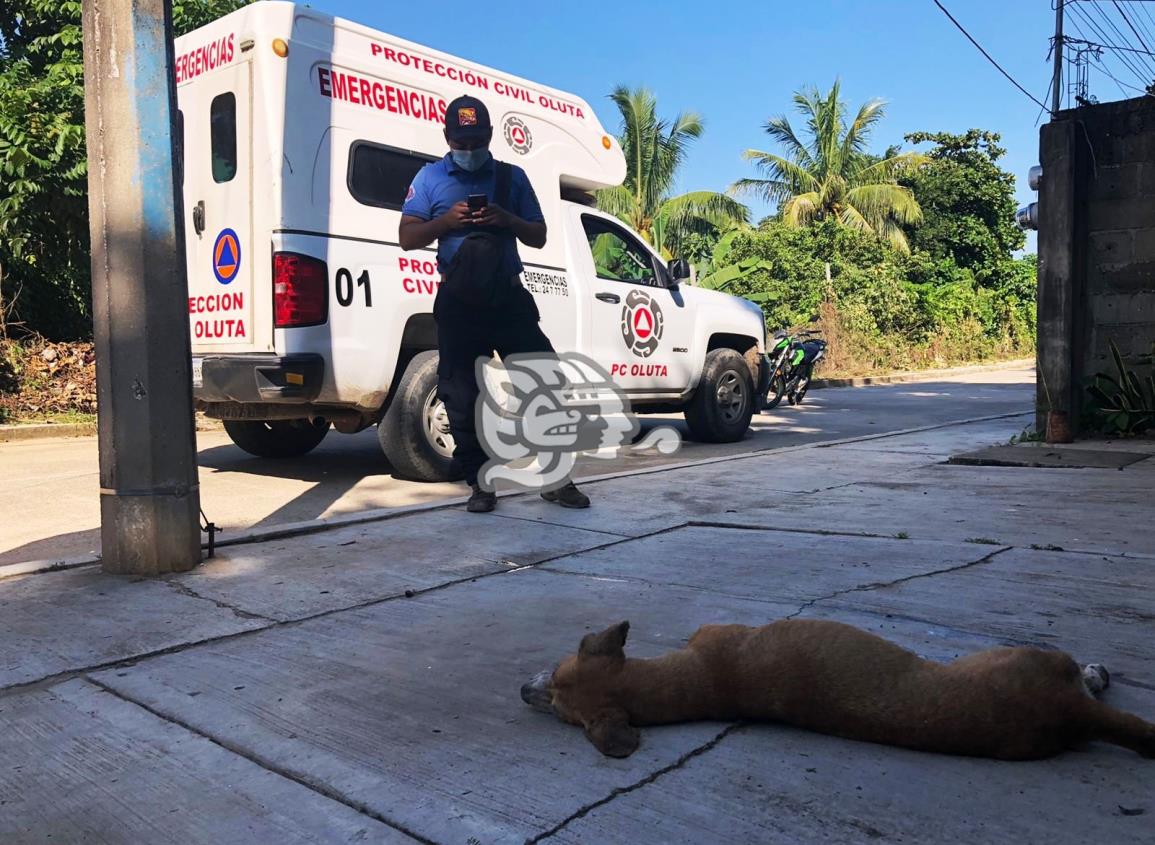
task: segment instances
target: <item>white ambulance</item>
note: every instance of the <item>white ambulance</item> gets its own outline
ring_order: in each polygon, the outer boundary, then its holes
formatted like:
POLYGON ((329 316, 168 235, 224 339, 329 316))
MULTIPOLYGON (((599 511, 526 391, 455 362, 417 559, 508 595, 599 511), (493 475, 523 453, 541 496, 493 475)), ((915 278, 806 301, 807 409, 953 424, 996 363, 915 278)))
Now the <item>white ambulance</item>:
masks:
POLYGON ((690 286, 685 261, 664 262, 637 234, 593 206, 593 190, 622 183, 627 169, 621 150, 585 100, 292 3, 258 2, 178 39, 175 50, 195 397, 197 408, 222 421, 236 445, 264 458, 301 455, 318 445, 331 427, 349 434, 377 424, 381 444, 397 475, 423 480, 451 478, 452 439, 436 391, 437 334, 431 311, 439 280, 433 249, 403 252, 397 242, 399 211, 413 177, 424 164, 446 154, 442 122, 447 102, 464 93, 482 98, 492 115, 494 156, 524 168, 539 197, 548 226, 548 242, 542 249, 521 248, 524 284, 537 300, 544 330, 558 350, 582 352, 603 364, 640 412, 684 411, 692 436, 730 442, 744 436, 767 380, 762 313, 745 300, 690 286))

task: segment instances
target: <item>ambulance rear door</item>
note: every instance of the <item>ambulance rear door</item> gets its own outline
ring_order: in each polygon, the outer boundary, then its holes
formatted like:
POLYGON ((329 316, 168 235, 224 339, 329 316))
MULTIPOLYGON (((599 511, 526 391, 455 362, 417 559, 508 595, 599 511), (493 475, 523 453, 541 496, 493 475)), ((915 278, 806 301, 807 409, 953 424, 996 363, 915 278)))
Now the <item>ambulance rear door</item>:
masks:
MULTIPOLYGON (((188 274, 190 333, 195 354, 271 351, 273 341, 271 326, 257 326, 265 311, 255 303, 254 281, 267 281, 270 271, 255 272, 253 235, 251 62, 243 61, 208 72, 178 90, 183 151, 183 207, 188 274)), ((271 301, 271 290, 262 294, 271 301)))

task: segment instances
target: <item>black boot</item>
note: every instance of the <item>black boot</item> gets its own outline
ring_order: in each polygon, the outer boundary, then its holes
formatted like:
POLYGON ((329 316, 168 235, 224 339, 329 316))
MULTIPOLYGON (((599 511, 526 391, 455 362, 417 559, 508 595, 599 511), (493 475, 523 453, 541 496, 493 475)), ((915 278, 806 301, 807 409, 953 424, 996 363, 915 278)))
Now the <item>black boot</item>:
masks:
POLYGON ((581 509, 590 507, 590 499, 576 487, 577 486, 571 481, 563 486, 551 491, 542 491, 541 496, 545 501, 556 503, 568 508, 581 509))
POLYGON ((467 511, 473 513, 484 513, 493 511, 496 504, 496 496, 495 492, 483 490, 475 483, 471 487, 472 492, 467 504, 467 511))

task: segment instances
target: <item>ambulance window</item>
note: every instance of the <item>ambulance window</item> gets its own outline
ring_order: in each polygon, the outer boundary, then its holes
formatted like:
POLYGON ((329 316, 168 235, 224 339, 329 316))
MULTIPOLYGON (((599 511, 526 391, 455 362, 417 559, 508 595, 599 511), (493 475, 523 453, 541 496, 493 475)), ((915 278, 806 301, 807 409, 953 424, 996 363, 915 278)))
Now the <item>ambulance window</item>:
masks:
POLYGON ((622 229, 601 218, 583 215, 582 220, 598 278, 652 286, 657 285, 652 256, 644 247, 622 229))
POLYGON ((237 169, 236 104, 235 95, 230 91, 217 96, 212 100, 210 109, 212 173, 215 182, 219 183, 228 182, 235 177, 237 169))
POLYGON ((351 195, 361 204, 395 210, 400 210, 406 198, 408 189, 417 173, 425 164, 437 160, 432 157, 362 141, 356 141, 351 145, 347 181, 351 195))

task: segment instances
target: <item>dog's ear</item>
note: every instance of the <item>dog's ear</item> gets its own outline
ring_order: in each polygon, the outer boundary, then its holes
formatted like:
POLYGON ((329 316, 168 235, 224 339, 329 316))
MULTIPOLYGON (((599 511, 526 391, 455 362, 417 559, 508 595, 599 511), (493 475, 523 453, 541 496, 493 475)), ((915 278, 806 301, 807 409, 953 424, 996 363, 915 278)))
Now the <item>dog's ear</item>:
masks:
POLYGON ((629 630, 629 621, 623 621, 600 632, 588 634, 582 639, 579 649, 579 655, 588 657, 597 656, 624 656, 623 650, 629 630))
POLYGON ((630 756, 640 745, 640 731, 629 724, 627 715, 624 710, 600 713, 584 727, 586 736, 602 754, 610 757, 623 758, 630 756))

